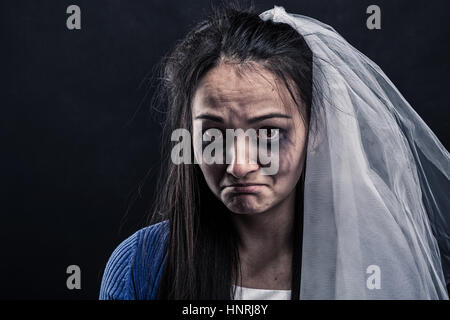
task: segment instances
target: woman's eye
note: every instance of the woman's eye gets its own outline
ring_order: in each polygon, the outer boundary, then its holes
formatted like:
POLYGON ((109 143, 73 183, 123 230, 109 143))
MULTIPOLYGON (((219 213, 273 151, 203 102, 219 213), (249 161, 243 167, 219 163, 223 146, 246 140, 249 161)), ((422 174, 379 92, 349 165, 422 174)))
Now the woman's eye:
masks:
POLYGON ((281 129, 273 127, 263 127, 258 130, 258 136, 260 139, 271 140, 271 141, 278 140, 280 136, 280 131, 281 129))
POLYGON ((217 128, 209 128, 203 131, 203 137, 208 139, 211 141, 212 138, 216 138, 215 139, 219 138, 223 136, 222 130, 221 130, 217 128))
POLYGON ((202 132, 202 143, 204 146, 208 145, 214 141, 223 139, 224 136, 222 130, 217 128, 208 128, 202 132))

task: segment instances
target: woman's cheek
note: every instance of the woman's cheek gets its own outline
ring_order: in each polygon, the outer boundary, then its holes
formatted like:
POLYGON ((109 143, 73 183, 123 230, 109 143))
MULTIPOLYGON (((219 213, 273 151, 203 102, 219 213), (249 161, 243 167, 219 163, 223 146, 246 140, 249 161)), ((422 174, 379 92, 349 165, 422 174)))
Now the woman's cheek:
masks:
POLYGON ((216 165, 210 165, 202 163, 200 166, 206 181, 211 190, 216 194, 218 194, 220 190, 220 184, 221 178, 222 176, 221 171, 223 171, 220 164, 216 165))
POLYGON ((279 165, 279 169, 278 174, 273 176, 274 182, 282 183, 286 188, 290 189, 291 185, 296 184, 301 174, 302 169, 303 165, 302 164, 303 152, 304 150, 302 141, 294 141, 298 143, 295 143, 289 139, 285 139, 285 141, 280 142, 280 152, 279 165))

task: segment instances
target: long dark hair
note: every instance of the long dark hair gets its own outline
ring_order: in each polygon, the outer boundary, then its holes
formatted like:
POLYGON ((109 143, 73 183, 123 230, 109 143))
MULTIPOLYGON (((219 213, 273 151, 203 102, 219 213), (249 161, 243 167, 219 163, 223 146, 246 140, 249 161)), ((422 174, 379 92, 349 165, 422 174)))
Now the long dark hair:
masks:
MULTIPOLYGON (((312 54, 301 35, 288 25, 261 20, 253 8, 242 9, 234 5, 214 8, 212 14, 204 21, 195 26, 163 61, 160 76, 161 83, 158 89, 157 103, 167 107, 163 129, 162 160, 166 167, 162 168, 157 189, 157 196, 149 224, 168 219, 170 227, 166 262, 159 288, 158 298, 163 299, 231 299, 233 293, 231 289, 233 280, 239 273, 239 258, 235 231, 231 222, 229 210, 211 192, 197 164, 174 165, 170 159, 170 151, 172 146, 167 143, 173 130, 179 128, 184 128, 192 132, 191 101, 197 84, 204 74, 223 59, 244 67, 250 62, 259 64, 280 78, 288 89, 291 96, 300 108, 299 97, 307 108, 306 113, 309 118, 312 92, 312 54)), ((295 224, 292 282, 292 299, 299 298, 303 209, 302 205, 304 174, 296 187, 297 193, 295 224)))

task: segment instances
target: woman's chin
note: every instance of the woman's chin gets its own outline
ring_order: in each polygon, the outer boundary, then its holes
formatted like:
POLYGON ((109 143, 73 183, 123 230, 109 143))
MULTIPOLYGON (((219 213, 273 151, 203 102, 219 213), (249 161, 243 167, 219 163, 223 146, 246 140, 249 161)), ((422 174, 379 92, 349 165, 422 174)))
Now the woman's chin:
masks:
POLYGON ((233 196, 230 200, 229 198, 225 203, 228 209, 232 212, 236 214, 257 214, 266 211, 258 200, 254 195, 241 195, 237 196, 233 196))

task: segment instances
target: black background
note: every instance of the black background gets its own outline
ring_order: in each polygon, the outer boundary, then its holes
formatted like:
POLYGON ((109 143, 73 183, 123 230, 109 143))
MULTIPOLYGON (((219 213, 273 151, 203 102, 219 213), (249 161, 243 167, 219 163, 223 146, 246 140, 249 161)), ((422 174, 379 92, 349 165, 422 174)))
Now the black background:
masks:
MULTIPOLYGON (((120 241, 144 225, 154 190, 154 184, 159 162, 159 123, 151 117, 148 98, 153 94, 146 80, 161 57, 198 21, 207 13, 210 1, 136 0, 72 0, 10 1, 1 1, 1 87, 1 168, 0 299, 97 299, 103 269, 110 254, 120 241), (66 267, 72 264, 80 265, 82 273, 82 290, 68 290, 66 286, 66 267), (66 25, 66 9, 71 3, 81 7, 81 30, 67 30, 66 25), (138 185, 151 169, 137 201, 131 203, 138 185)), ((450 49, 449 6, 447 1, 367 0, 319 0, 263 1, 255 0, 256 7, 261 12, 279 4, 289 12, 311 16, 332 26, 352 44, 380 66, 448 149, 450 142, 448 89, 450 69, 449 56, 450 49), (381 7, 381 30, 368 30, 366 26, 366 9, 371 3, 381 7)))

